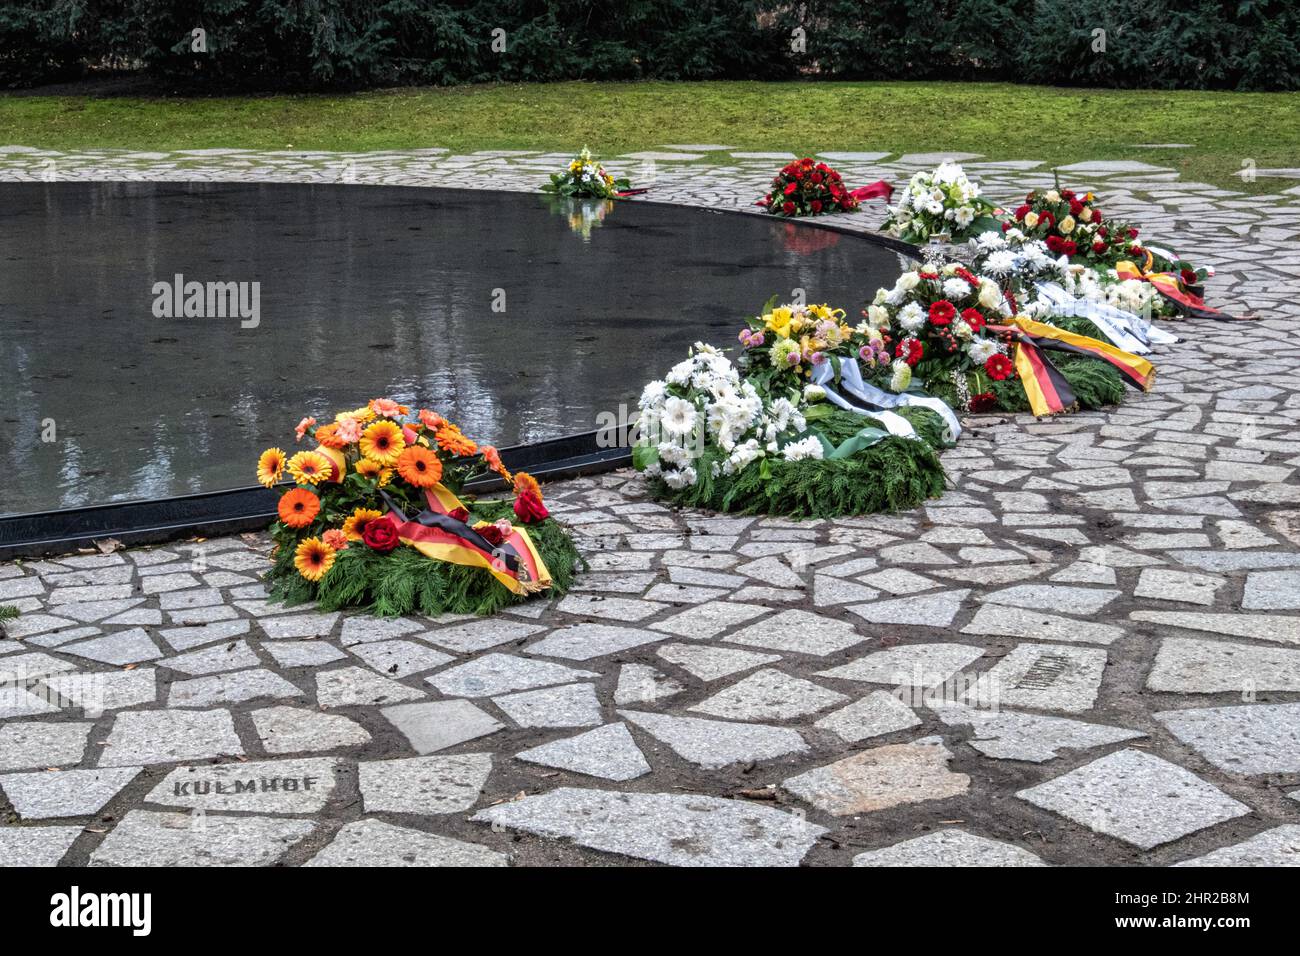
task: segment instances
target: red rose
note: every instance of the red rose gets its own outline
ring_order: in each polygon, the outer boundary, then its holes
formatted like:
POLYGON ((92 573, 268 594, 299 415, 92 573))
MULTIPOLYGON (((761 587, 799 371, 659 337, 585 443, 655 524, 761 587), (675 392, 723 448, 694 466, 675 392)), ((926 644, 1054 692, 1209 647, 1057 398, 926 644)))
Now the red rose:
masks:
POLYGON ((930 322, 935 325, 948 325, 956 314, 956 310, 952 303, 946 300, 940 300, 931 304, 929 311, 930 322))
POLYGON ((1180 276, 1184 284, 1189 286, 1193 286, 1197 284, 1197 274, 1192 270, 1184 267, 1180 272, 1180 276))
POLYGON ((1099 228, 1096 234, 1102 238, 1108 238, 1108 231, 1103 228, 1099 228))
POLYGON ((1127 230, 1127 234, 1130 239, 1136 239, 1139 234, 1139 229, 1131 227, 1127 230))
POLYGON ((786 201, 782 206, 783 212, 787 215, 793 214, 795 210, 795 204, 790 201, 786 201))
POLYGON ((396 527, 389 520, 373 520, 366 523, 362 535, 364 543, 375 551, 385 553, 393 551, 400 542, 396 527))
POLYGON ((966 323, 970 326, 973 331, 977 332, 981 330, 985 324, 985 320, 982 314, 976 308, 966 308, 961 314, 966 323))
POLYGON ((1060 253, 1061 251, 1062 242, 1061 238, 1055 235, 1049 235, 1044 242, 1047 248, 1053 252, 1060 253))
POLYGON ((1077 252, 1077 244, 1072 240, 1063 240, 1061 244, 1061 251, 1067 256, 1074 256, 1077 252))
POLYGON ((1106 243, 1099 241, 1093 243, 1092 249, 1095 254, 1101 254, 1105 252, 1107 248, 1106 243))
POLYGON ((505 540, 505 536, 497 525, 493 524, 486 524, 475 529, 482 537, 495 547, 500 545, 505 540))
POLYGON ((1008 232, 1011 228, 1011 222, 1002 222, 1002 232, 1008 232))
POLYGON ((822 174, 819 172, 814 172, 811 176, 811 182, 815 184, 819 184, 822 182, 823 178, 822 174))
POLYGON ((1078 200, 1073 198, 1069 198, 1069 203, 1071 214, 1077 216, 1080 214, 1083 208, 1083 203, 1078 200))
POLYGON ((999 381, 1004 380, 1010 376, 1013 370, 1013 364, 1008 357, 999 353, 992 356, 985 362, 985 370, 991 379, 999 381))
POLYGON ((541 521, 549 517, 548 511, 539 497, 529 492, 524 492, 516 497, 514 504, 514 511, 519 520, 525 523, 533 523, 541 521))
POLYGON ((1093 210, 1093 219, 1092 221, 1096 224, 1100 224, 1103 220, 1102 212, 1098 209, 1094 207, 1093 210))
POLYGON ((452 510, 448 513, 448 516, 454 519, 462 522, 466 522, 469 520, 470 514, 468 510, 463 507, 459 507, 452 510))
POLYGON ((763 201, 764 205, 771 205, 771 193, 765 195, 763 201))
POLYGON ((1026 204, 1019 207, 1015 210, 1014 216, 1016 220, 1023 220, 1025 216, 1030 210, 1030 206, 1026 204))
POLYGON ((1055 217, 1049 212, 1045 212, 1040 215, 1039 225, 1044 227, 1049 230, 1055 226, 1056 222, 1055 217))
POLYGON ((786 195, 790 195, 797 191, 798 186, 795 182, 790 182, 785 186, 784 193, 786 195))
POLYGON ((1067 189, 1061 191, 1062 197, 1068 200, 1072 200, 1076 197, 1076 193, 1072 190, 1067 189))
POLYGON ((980 413, 993 410, 997 407, 997 399, 995 393, 990 392, 986 392, 971 396, 970 403, 970 411, 976 413, 980 413))
POLYGON ((822 204, 820 200, 813 200, 811 203, 811 209, 814 214, 820 213, 822 209, 822 204))

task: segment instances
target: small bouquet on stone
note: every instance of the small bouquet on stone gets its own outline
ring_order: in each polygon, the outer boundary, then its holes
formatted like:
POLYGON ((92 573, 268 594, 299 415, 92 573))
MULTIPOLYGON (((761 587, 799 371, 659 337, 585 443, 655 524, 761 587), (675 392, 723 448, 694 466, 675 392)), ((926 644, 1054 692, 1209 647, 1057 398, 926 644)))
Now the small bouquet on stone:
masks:
POLYGON ((611 199, 616 198, 630 189, 630 181, 625 178, 617 179, 607 172, 601 164, 594 159, 588 148, 584 147, 580 154, 569 163, 565 172, 552 174, 549 182, 542 187, 542 191, 566 198, 578 198, 611 199))
POLYGON ((570 581, 577 555, 567 533, 549 517, 538 482, 525 472, 510 473, 493 446, 479 445, 443 416, 424 408, 416 412, 392 399, 376 399, 324 422, 305 416, 295 430, 297 442, 310 439, 315 446, 288 456, 280 447, 264 450, 257 463, 257 478, 266 488, 279 488, 278 518, 269 529, 276 544, 269 578, 275 595, 293 603, 315 599, 321 608, 362 607, 383 615, 459 613, 485 613, 540 592, 564 593, 570 581), (460 497, 465 483, 494 475, 513 490, 513 500, 482 501, 460 497))
POLYGON ((882 228, 905 241, 919 244, 928 242, 933 237, 954 242, 963 241, 991 228, 998 228, 995 205, 982 197, 978 184, 968 178, 960 165, 945 161, 931 172, 920 172, 911 177, 897 204, 891 207, 882 228))
POLYGON ((816 162, 811 158, 804 158, 788 164, 773 178, 770 191, 756 205, 762 206, 769 214, 790 218, 815 216, 838 212, 849 212, 859 210, 860 198, 845 187, 841 174, 823 162, 816 162))

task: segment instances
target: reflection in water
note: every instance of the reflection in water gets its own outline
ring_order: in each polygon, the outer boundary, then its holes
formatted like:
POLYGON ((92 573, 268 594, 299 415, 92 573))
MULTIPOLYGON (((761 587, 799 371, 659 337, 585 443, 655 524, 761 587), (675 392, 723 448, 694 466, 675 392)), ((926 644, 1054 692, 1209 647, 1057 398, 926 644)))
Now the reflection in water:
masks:
POLYGON ((643 381, 662 375, 697 338, 731 346, 740 320, 773 294, 804 288, 809 301, 829 301, 855 313, 864 299, 898 272, 893 253, 849 236, 825 248, 789 249, 785 222, 649 203, 620 203, 592 242, 573 242, 567 226, 536 195, 391 187, 224 184, 0 184, 0 514, 249 486, 256 453, 269 444, 291 445, 291 428, 303 413, 329 413, 381 395, 444 412, 480 439, 505 446, 594 429, 597 413, 635 400, 643 381), (199 282, 260 282, 260 325, 243 329, 238 318, 154 318, 153 285, 178 275, 199 282))
POLYGON ((584 199, 549 195, 543 198, 551 212, 566 217, 570 230, 581 235, 584 242, 590 242, 592 231, 603 223, 605 217, 614 210, 615 201, 608 199, 584 199))

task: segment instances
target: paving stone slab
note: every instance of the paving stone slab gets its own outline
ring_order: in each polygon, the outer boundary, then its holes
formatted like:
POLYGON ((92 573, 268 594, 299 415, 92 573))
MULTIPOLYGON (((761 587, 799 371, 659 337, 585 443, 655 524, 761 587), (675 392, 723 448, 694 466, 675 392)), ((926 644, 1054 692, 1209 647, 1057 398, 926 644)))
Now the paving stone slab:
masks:
POLYGON ((492 697, 492 702, 520 727, 567 727, 594 726, 602 723, 600 702, 591 683, 577 683, 492 697))
POLYGON ((0 830, 0 867, 40 867, 45 868, 57 866, 83 831, 81 826, 2 826, 0 830))
POLYGON ((1147 689, 1183 693, 1208 693, 1231 692, 1243 694, 1259 691, 1300 691, 1300 651, 1240 644, 1232 642, 1185 638, 1167 638, 1162 641, 1146 683, 1147 689))
POLYGON ((869 749, 785 780, 780 785, 787 791, 825 812, 838 816, 869 812, 899 805, 947 798, 966 793, 971 780, 967 775, 952 772, 947 766, 953 756, 938 738, 925 738, 911 743, 890 745, 869 749))
POLYGON ((365 820, 347 824, 336 834, 331 842, 304 865, 310 867, 492 867, 509 865, 507 856, 480 845, 388 824, 377 820, 365 820))
POLYGON ((846 742, 855 743, 865 739, 919 726, 922 722, 911 708, 898 697, 886 691, 874 691, 864 697, 816 721, 815 727, 830 730, 846 742))
POLYGON ((254 668, 247 670, 216 674, 172 682, 168 697, 168 706, 192 708, 209 707, 218 704, 233 704, 259 699, 284 699, 305 696, 303 691, 277 674, 264 668, 254 668))
POLYGON ((579 661, 586 661, 620 652, 649 643, 664 640, 664 634, 648 630, 596 623, 583 623, 556 630, 541 640, 528 646, 526 653, 579 661))
POLYGON ((504 728, 503 724, 470 702, 462 700, 450 700, 396 705, 380 709, 383 716, 401 732, 418 754, 427 754, 494 733, 504 728))
POLYGON ((0 771, 45 768, 74 765, 81 762, 93 724, 85 722, 39 722, 25 721, 0 724, 0 771))
POLYGON ((487 619, 435 629, 422 636, 424 640, 457 653, 470 653, 513 642, 520 642, 547 629, 543 626, 521 622, 487 619))
POLYGON ((824 656, 864 642, 869 637, 858 633, 852 624, 800 610, 787 610, 736 631, 723 638, 726 642, 770 650, 795 652, 816 656, 824 656))
POLYGON ((250 715, 263 748, 269 754, 290 754, 304 752, 317 752, 346 747, 359 747, 371 741, 371 734, 354 721, 342 715, 325 713, 300 707, 276 706, 253 711, 250 715))
POLYGON ((523 751, 516 755, 519 760, 619 782, 637 778, 651 771, 651 767, 636 744, 625 724, 615 722, 577 736, 549 743, 523 751))
POLYGON ((1169 627, 1201 631, 1223 636, 1243 637, 1289 644, 1300 644, 1300 616, 1207 612, 1187 612, 1135 611, 1130 616, 1133 620, 1154 623, 1169 627))
POLYGON ((1157 756, 1128 748, 1096 760, 1059 777, 1016 794, 1022 800, 1065 817, 1093 831, 1119 839, 1147 850, 1250 812, 1250 808, 1233 799, 1189 771, 1157 756))
POLYGON ((202 676, 226 671, 257 667, 261 661, 245 640, 240 640, 230 644, 212 647, 190 652, 160 661, 159 666, 194 676, 202 676))
POLYGON ((625 710, 619 710, 619 715, 666 745, 682 758, 706 769, 718 769, 735 763, 768 760, 794 753, 804 753, 808 748, 802 736, 795 730, 758 724, 744 724, 689 717, 680 717, 625 710))
POLYGON ((1107 661, 1107 653, 1104 649, 1078 646, 1021 643, 979 678, 967 699, 985 704, 990 702, 1017 707, 1074 712, 1086 711, 1094 705, 1107 661))
POLYGON ((378 705, 418 699, 424 696, 420 691, 362 667, 352 666, 316 672, 317 701, 322 708, 378 705))
POLYGON ((949 726, 971 725, 973 734, 966 742, 974 749, 989 758, 1039 763, 1054 759, 1064 750, 1090 748, 1145 737, 1140 731, 1065 718, 1003 710, 988 710, 954 703, 933 708, 940 719, 949 726))
POLYGON ((1288 774, 1300 772, 1300 703, 1261 704, 1189 709, 1158 712, 1153 715, 1178 738, 1225 772, 1244 775, 1273 773, 1288 774))
POLYGON ((624 793, 561 787, 549 793, 491 807, 477 813, 471 820, 573 842, 593 849, 676 866, 797 866, 817 839, 827 830, 795 815, 755 804, 709 796, 653 793, 624 793))
POLYGON ((762 654, 719 647, 678 644, 666 644, 657 649, 657 655, 666 661, 681 667, 701 680, 710 681, 759 666, 781 660, 781 656, 774 654, 762 654))
POLYGON ((157 700, 156 671, 152 668, 145 667, 127 671, 65 673, 42 679, 41 683, 58 697, 65 706, 81 708, 86 717, 97 718, 106 712, 147 703, 152 704, 157 700))
POLYGON ((469 809, 477 802, 492 770, 493 758, 490 753, 471 753, 458 755, 441 755, 362 762, 358 765, 359 779, 364 811, 368 813, 385 812, 431 815, 453 813, 469 809))
POLYGON ((90 866, 156 867, 272 866, 295 844, 312 833, 317 825, 311 821, 252 816, 226 817, 210 814, 197 817, 189 813, 161 812, 134 810, 125 815, 90 857, 90 866))
POLYGON ((592 671, 575 668, 549 661, 539 661, 503 653, 488 653, 464 664, 443 671, 424 680, 444 695, 459 697, 486 697, 551 685, 562 684, 601 676, 592 671))
POLYGON ((714 602, 693 607, 663 620, 649 625, 650 629, 687 638, 702 640, 713 638, 731 628, 748 622, 771 611, 767 607, 730 602, 714 602))
POLYGON ((76 769, 53 772, 17 773, 0 775, 0 788, 21 819, 28 820, 66 818, 96 814, 139 774, 139 767, 104 769, 76 769))
POLYGON ((849 607, 851 612, 871 623, 935 627, 945 628, 951 625, 969 592, 968 588, 956 591, 891 599, 849 607))
POLYGON ((778 670, 770 668, 758 671, 691 707, 691 711, 728 719, 751 721, 782 721, 812 714, 848 700, 847 696, 803 679, 790 676, 778 670))
POLYGON ((614 703, 619 706, 630 704, 647 704, 672 697, 682 692, 685 688, 681 683, 649 665, 630 663, 620 667, 618 681, 614 695, 614 703))
POLYGON ((1124 629, 1109 624, 1065 618, 1045 612, 1013 607, 988 604, 980 607, 970 622, 961 629, 961 634, 1015 637, 1066 642, 1077 642, 1109 645, 1124 635, 1124 629))
POLYGON ((123 711, 117 715, 98 763, 102 767, 152 765, 227 756, 241 756, 244 752, 228 711, 219 709, 195 711, 179 709, 170 710, 123 711))
POLYGON ((844 665, 816 673, 819 677, 903 686, 929 688, 942 684, 956 673, 984 656, 984 648, 958 643, 931 643, 897 646, 873 653, 844 665))
POLYGON ((952 828, 918 837, 880 849, 859 854, 853 858, 853 866, 970 867, 1034 867, 1047 865, 1037 856, 1029 851, 1004 842, 981 837, 956 828, 952 828))
POLYGON ((1300 825, 1283 825, 1269 830, 1243 841, 1173 865, 1179 867, 1228 867, 1251 866, 1288 867, 1300 866, 1300 825))
POLYGON ((346 659, 347 655, 331 644, 322 640, 305 640, 301 641, 282 641, 270 642, 263 645, 264 650, 283 668, 304 667, 318 667, 340 660, 346 659))
POLYGON ((392 640, 358 644, 351 648, 351 652, 380 673, 398 678, 434 669, 455 659, 451 656, 414 641, 402 640, 392 640))
POLYGON ((335 758, 306 758, 300 759, 212 764, 177 768, 167 775, 145 798, 147 802, 166 806, 221 811, 244 811, 260 813, 295 814, 315 813, 323 809, 336 789, 342 762, 335 758))
POLYGON ((1280 571, 1257 571, 1247 575, 1241 607, 1247 610, 1289 610, 1300 609, 1300 571, 1290 570, 1280 571))

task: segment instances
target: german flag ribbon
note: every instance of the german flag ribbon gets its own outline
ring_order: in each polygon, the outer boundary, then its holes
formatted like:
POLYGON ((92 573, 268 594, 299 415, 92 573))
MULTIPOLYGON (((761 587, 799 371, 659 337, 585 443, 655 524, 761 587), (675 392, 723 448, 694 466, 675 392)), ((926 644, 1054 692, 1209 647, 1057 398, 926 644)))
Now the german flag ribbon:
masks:
POLYGON ((483 568, 515 594, 526 595, 549 588, 552 580, 544 561, 525 528, 515 525, 500 544, 494 545, 478 531, 451 512, 464 507, 455 494, 440 483, 425 491, 428 508, 412 519, 407 517, 387 494, 381 493, 390 509, 385 518, 393 523, 401 541, 433 560, 483 568))
POLYGON ((1147 391, 1154 381, 1155 367, 1147 360, 1102 341, 1073 333, 1020 316, 1012 316, 1005 325, 987 326, 992 331, 1009 333, 1015 345, 1013 364, 1025 390, 1033 414, 1037 416, 1053 415, 1076 408, 1077 400, 1064 375, 1050 361, 1043 351, 1053 350, 1088 356, 1109 363, 1131 387, 1147 391))
POLYGON ((1193 291, 1177 273, 1151 271, 1154 259, 1148 251, 1142 267, 1127 259, 1119 262, 1115 266, 1118 277, 1123 280, 1136 280, 1147 281, 1164 296, 1174 302, 1179 309, 1191 317, 1213 319, 1219 321, 1248 321, 1259 317, 1252 315, 1234 316, 1206 305, 1202 297, 1193 291))

